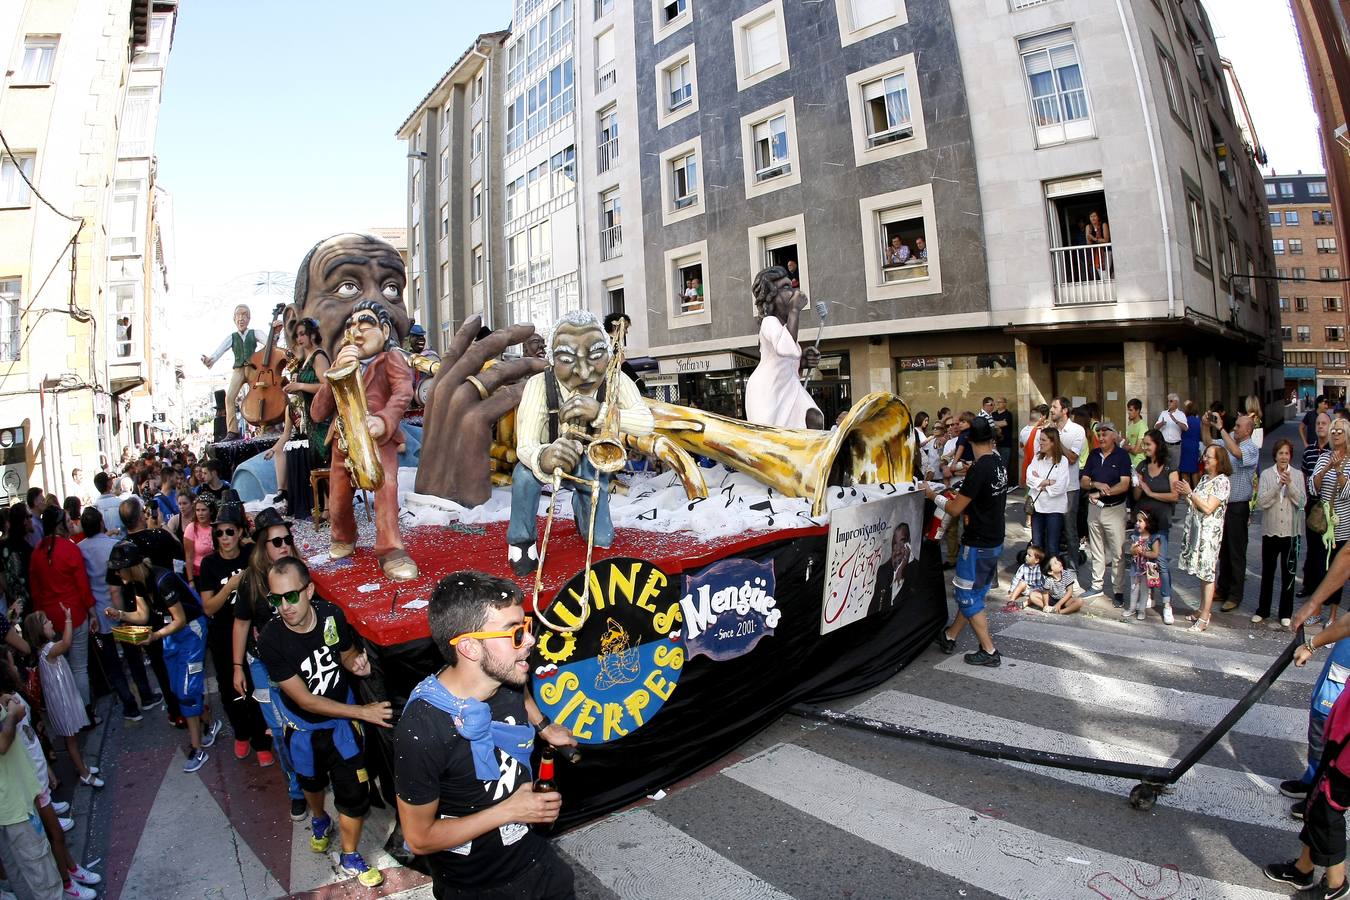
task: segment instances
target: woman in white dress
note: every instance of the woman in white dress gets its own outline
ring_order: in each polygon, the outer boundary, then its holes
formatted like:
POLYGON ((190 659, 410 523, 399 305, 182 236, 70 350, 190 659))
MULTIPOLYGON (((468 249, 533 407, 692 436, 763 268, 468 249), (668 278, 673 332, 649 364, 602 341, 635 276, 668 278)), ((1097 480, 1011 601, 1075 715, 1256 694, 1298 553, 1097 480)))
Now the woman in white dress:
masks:
MULTIPOLYGON (((752 287, 757 315, 761 318, 759 338, 760 361, 746 383, 745 404, 748 422, 777 427, 823 429, 825 425, 822 413, 798 379, 803 352, 797 341, 800 311, 808 301, 806 295, 792 286, 791 277, 785 268, 773 265, 756 274, 752 287)), ((817 356, 814 350, 808 350, 808 367, 814 366, 817 356)))

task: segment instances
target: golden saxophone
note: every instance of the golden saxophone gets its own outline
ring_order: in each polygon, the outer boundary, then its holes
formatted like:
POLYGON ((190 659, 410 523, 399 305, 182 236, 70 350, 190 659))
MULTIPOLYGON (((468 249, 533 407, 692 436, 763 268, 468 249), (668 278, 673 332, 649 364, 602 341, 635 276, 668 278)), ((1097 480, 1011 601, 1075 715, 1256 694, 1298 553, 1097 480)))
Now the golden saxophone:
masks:
POLYGON ((619 430, 621 369, 625 356, 624 343, 626 324, 621 319, 613 339, 614 350, 605 375, 605 390, 606 414, 595 437, 585 437, 589 442, 586 452, 587 458, 597 473, 613 474, 622 470, 627 462, 627 452, 619 430))
MULTIPOLYGON (((345 465, 354 487, 368 491, 378 490, 383 484, 385 475, 375 439, 371 436, 365 424, 369 414, 359 361, 330 369, 325 374, 333 393, 337 414, 335 418, 336 443, 345 455, 345 465)), ((349 328, 342 346, 355 343, 354 333, 349 328)))
MULTIPOLYGON (((300 393, 293 393, 288 395, 287 401, 293 415, 295 423, 296 438, 308 436, 311 425, 307 412, 304 395, 300 393)), ((303 361, 299 355, 294 353, 284 369, 289 382, 294 383, 298 381, 299 374, 303 367, 303 361)))

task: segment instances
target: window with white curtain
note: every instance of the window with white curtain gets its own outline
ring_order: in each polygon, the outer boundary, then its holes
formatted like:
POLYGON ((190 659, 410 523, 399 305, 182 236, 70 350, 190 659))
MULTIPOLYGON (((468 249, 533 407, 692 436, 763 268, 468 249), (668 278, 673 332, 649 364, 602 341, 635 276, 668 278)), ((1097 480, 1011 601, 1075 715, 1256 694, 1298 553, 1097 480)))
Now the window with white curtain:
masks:
POLYGON ((31 195, 29 184, 33 177, 35 158, 33 154, 16 153, 12 156, 6 155, 0 163, 0 207, 24 207, 30 205, 31 195), (24 180, 25 175, 28 181, 24 180))
POLYGON ((896 15, 896 0, 848 0, 851 25, 854 30, 862 29, 896 15))
POLYGON ((696 153, 689 153, 672 161, 671 168, 672 201, 674 209, 682 210, 698 202, 698 166, 696 153))
POLYGON ((1031 117, 1036 130, 1038 145, 1042 146, 1092 135, 1089 104, 1078 53, 1070 28, 1019 41, 1031 104, 1031 117))
POLYGON ((113 200, 108 223, 110 239, 109 252, 114 255, 125 255, 138 253, 143 217, 143 182, 135 179, 122 179, 114 182, 113 200))
POLYGON ((863 84, 862 89, 866 111, 867 139, 869 147, 875 147, 911 136, 913 132, 906 77, 904 72, 863 84))
POLYGON ((779 64, 782 60, 779 44, 779 31, 777 16, 769 16, 746 27, 743 32, 747 75, 752 75, 779 64))
POLYGON ((151 145, 149 138, 150 123, 156 91, 154 87, 139 87, 129 89, 124 103, 119 140, 119 155, 125 157, 150 156, 151 145))
POLYGON ((789 173, 791 169, 790 153, 786 115, 781 114, 754 126, 753 133, 755 160, 755 177, 758 182, 789 173))
POLYGON ((58 36, 44 35, 30 35, 25 38, 23 53, 15 83, 29 85, 51 84, 56 52, 59 40, 58 36))
POLYGON ((0 282, 0 359, 9 360, 19 360, 22 339, 21 330, 21 279, 7 279, 0 282))

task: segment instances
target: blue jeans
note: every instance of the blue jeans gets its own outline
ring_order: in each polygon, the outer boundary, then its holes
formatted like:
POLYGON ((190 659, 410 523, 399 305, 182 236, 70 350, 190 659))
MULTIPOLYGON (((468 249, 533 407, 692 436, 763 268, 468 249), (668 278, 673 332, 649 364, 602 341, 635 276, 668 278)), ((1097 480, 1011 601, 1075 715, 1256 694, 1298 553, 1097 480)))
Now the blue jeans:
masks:
MULTIPOLYGON (((513 470, 511 516, 507 536, 511 545, 534 544, 537 540, 537 516, 543 485, 527 465, 518 462, 513 470)), ((601 475, 599 482, 601 488, 594 527, 594 543, 596 547, 608 548, 613 544, 614 532, 609 507, 609 475, 601 475)), ((584 539, 588 532, 590 513, 591 493, 590 486, 564 480, 564 484, 573 487, 572 508, 578 532, 584 539)), ((584 455, 574 475, 579 478, 588 480, 595 477, 595 471, 584 455)))
POLYGON ((1003 548, 1003 544, 993 547, 977 547, 962 545, 958 554, 953 580, 954 594, 959 611, 969 619, 984 611, 984 601, 994 577, 1003 548))
POLYGON ((1161 582, 1161 596, 1164 602, 1170 603, 1172 596, 1172 585, 1170 572, 1168 535, 1164 532, 1154 536, 1160 541, 1160 552, 1157 562, 1159 566, 1161 582))
POLYGON ((276 706, 275 698, 281 689, 271 681, 262 662, 248 655, 248 664, 254 687, 254 696, 257 700, 264 719, 273 736, 273 752, 286 779, 288 792, 291 799, 303 799, 304 795, 301 789, 284 740, 283 720, 276 706), (266 701, 256 696, 259 690, 268 691, 268 697, 266 701))
POLYGON ((1065 518, 1065 513, 1045 513, 1033 512, 1032 519, 1032 544, 1044 550, 1047 555, 1058 555, 1060 541, 1064 526, 1065 518))

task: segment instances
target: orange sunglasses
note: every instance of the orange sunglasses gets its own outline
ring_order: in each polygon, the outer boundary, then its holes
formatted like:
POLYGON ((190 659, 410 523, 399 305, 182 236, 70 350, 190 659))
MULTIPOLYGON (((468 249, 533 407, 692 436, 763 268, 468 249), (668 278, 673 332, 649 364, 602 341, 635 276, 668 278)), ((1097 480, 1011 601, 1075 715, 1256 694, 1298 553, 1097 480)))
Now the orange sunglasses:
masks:
POLYGON ((526 616, 522 623, 509 630, 490 632, 471 632, 459 635, 449 640, 450 646, 456 646, 460 641, 471 638, 482 640, 504 637, 511 637, 513 648, 518 649, 523 646, 525 635, 531 631, 532 625, 532 617, 526 616))

